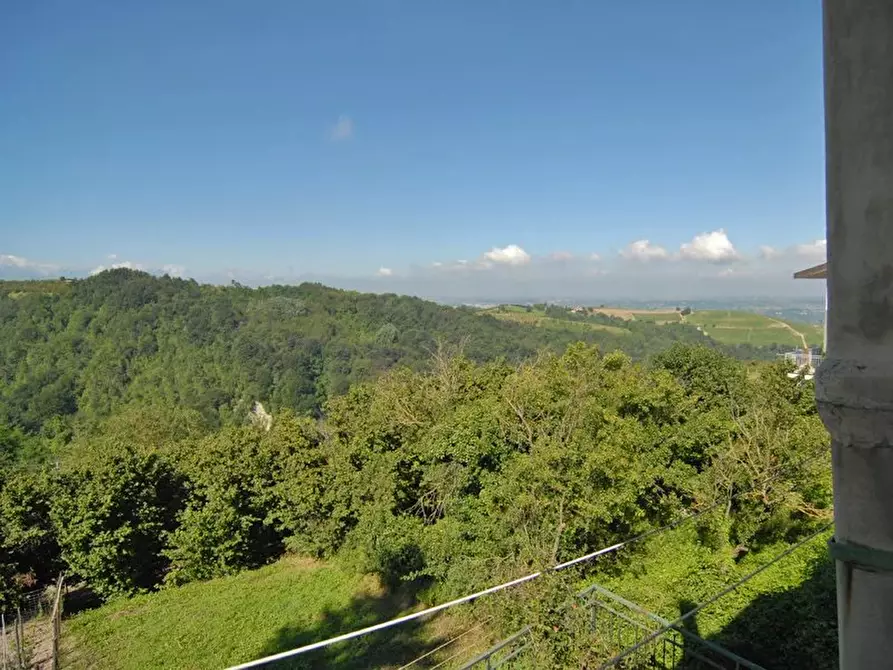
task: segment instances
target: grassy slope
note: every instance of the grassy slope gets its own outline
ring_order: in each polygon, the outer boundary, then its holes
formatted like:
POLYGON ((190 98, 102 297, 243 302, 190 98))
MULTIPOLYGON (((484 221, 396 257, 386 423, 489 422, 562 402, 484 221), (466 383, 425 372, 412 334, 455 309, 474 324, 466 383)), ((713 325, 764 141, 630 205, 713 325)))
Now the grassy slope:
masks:
POLYGON ((577 322, 552 318, 539 311, 526 312, 525 310, 512 306, 507 306, 504 311, 486 310, 484 313, 502 320, 535 325, 539 327, 575 332, 584 332, 594 330, 609 332, 613 334, 628 335, 629 331, 620 327, 594 323, 577 322))
POLYGON ((664 309, 641 309, 610 307, 599 307, 594 311, 610 316, 627 320, 644 321, 658 324, 677 323, 681 322, 681 315, 674 310, 664 309))
MULTIPOLYGON (((334 565, 287 558, 263 569, 119 601, 66 620, 63 632, 63 667, 80 668, 218 668, 303 645, 410 612, 405 596, 386 595, 374 578, 350 573, 334 565)), ((767 667, 832 669, 835 651, 833 572, 829 581, 815 578, 814 569, 826 555, 825 534, 697 615, 697 632, 767 667)), ((766 547, 736 563, 720 560, 696 541, 696 528, 687 526, 655 537, 647 554, 635 556, 622 574, 597 579, 609 589, 669 619, 677 618, 685 603, 700 603, 787 548, 783 543, 766 547)), ((422 624, 412 624, 344 644, 276 667, 317 668, 395 668, 431 650, 469 624, 440 615, 422 624)), ((491 643, 483 631, 428 658, 434 664, 458 652, 465 660, 491 643)))
POLYGON ((801 340, 791 329, 803 334, 810 345, 821 345, 823 341, 823 328, 819 325, 782 320, 755 313, 731 310, 712 310, 696 311, 684 318, 674 311, 613 308, 600 308, 596 311, 628 320, 645 321, 661 324, 682 322, 701 327, 710 337, 724 344, 750 344, 756 346, 763 346, 781 344, 796 348, 801 347, 801 340))
POLYGON ((782 324, 786 324, 804 335, 810 345, 821 345, 823 340, 822 327, 818 325, 783 321, 759 314, 727 310, 710 310, 706 311, 696 311, 685 318, 685 322, 700 326, 714 339, 727 344, 747 343, 754 345, 784 344, 793 347, 801 346, 800 338, 782 324))
MULTIPOLYGON (((797 348, 801 346, 801 340, 791 329, 803 334, 810 345, 821 345, 823 341, 823 331, 820 325, 781 320, 755 313, 730 310, 714 310, 696 311, 684 318, 674 310, 661 309, 657 310, 605 307, 596 308, 596 312, 627 320, 650 322, 660 325, 681 322, 701 327, 710 337, 724 344, 748 344, 759 346, 779 344, 797 348)), ((533 324, 541 327, 583 331, 589 329, 603 330, 617 334, 625 334, 629 332, 621 327, 561 320, 546 316, 543 312, 535 310, 528 312, 524 308, 512 305, 506 305, 496 309, 490 309, 483 312, 500 319, 533 324)))
MULTIPOLYGON (((353 574, 333 565, 312 562, 305 559, 287 558, 262 569, 110 603, 96 610, 73 616, 65 622, 63 633, 64 667, 124 669, 161 668, 219 668, 300 646, 400 615, 408 611, 406 594, 387 595, 373 577, 353 574)), ((389 667, 405 663, 432 648, 449 632, 451 620, 439 617, 424 625, 404 625, 400 629, 335 646, 331 651, 303 656, 300 663, 288 663, 276 667, 331 667, 346 668, 389 667)))

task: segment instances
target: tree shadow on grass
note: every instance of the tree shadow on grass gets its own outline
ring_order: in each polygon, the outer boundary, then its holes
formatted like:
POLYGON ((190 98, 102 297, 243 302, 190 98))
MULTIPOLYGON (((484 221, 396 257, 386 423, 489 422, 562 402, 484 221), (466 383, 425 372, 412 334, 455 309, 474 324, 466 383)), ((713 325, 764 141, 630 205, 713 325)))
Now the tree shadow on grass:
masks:
MULTIPOLYGON (((425 621, 414 620, 403 624, 298 656, 269 664, 265 667, 280 669, 308 669, 335 668, 339 670, 355 670, 371 668, 397 667, 414 659, 442 643, 443 639, 422 639, 421 630, 425 621)), ((321 621, 310 627, 301 628, 288 626, 281 628, 258 655, 263 657, 323 640, 400 616, 415 602, 416 585, 406 585, 378 596, 355 597, 345 608, 325 610, 321 621)))
POLYGON ((814 562, 809 577, 799 587, 775 593, 760 595, 719 633, 710 637, 711 641, 769 670, 838 670, 836 599, 834 562, 826 555, 814 562))
POLYGON ((93 591, 83 583, 79 583, 71 588, 66 590, 63 601, 63 610, 66 617, 70 617, 87 610, 95 609, 102 606, 103 600, 93 591))

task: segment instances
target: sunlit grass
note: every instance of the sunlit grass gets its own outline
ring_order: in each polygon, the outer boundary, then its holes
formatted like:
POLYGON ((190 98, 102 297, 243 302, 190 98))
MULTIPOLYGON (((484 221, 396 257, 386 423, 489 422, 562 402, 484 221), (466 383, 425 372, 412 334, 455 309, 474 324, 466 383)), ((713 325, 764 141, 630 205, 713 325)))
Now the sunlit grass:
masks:
MULTIPOLYGON (((64 667, 122 669, 167 668, 221 668, 324 639, 395 617, 411 609, 407 594, 387 594, 376 578, 352 573, 337 566, 287 557, 274 564, 258 570, 117 601, 65 620, 63 634, 64 667)), ((411 626, 342 644, 330 651, 307 656, 282 667, 336 667, 343 668, 388 667, 388 663, 400 664, 415 657, 437 642, 446 622, 440 620, 426 626, 411 626)))

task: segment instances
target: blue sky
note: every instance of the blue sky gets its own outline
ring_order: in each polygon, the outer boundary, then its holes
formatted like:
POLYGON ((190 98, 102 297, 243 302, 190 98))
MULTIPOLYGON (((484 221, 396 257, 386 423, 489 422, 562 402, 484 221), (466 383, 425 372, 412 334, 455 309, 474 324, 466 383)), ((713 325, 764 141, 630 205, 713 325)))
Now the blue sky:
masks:
POLYGON ((0 276, 65 272, 75 275, 121 263, 211 280, 294 281, 307 277, 364 288, 424 293, 501 290, 527 284, 554 291, 584 283, 606 289, 628 275, 653 278, 634 291, 717 291, 715 278, 731 292, 757 293, 769 275, 788 291, 790 271, 823 259, 824 202, 820 1, 773 2, 662 0, 530 2, 520 0, 335 2, 49 1, 7 6, 0 28, 0 276))

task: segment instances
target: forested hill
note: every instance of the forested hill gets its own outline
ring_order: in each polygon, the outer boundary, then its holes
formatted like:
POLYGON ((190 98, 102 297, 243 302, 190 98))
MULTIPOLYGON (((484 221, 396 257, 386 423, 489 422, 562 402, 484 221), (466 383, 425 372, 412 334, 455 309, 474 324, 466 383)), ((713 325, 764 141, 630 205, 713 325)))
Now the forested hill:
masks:
POLYGON ((469 308, 453 308, 406 296, 364 294, 308 284, 253 289, 237 285, 222 287, 117 268, 83 280, 0 282, 0 423, 36 432, 55 417, 78 417, 89 422, 111 415, 125 403, 158 404, 198 410, 212 426, 242 420, 256 400, 275 411, 288 407, 301 413, 317 411, 325 399, 400 363, 417 370, 427 365, 439 344, 462 347, 467 357, 478 362, 503 357, 511 361, 522 360, 545 348, 560 352, 574 340, 598 344, 603 351, 622 350, 637 360, 663 350, 675 341, 704 342, 707 338, 688 327, 637 324, 636 329, 562 327, 545 329, 529 324, 502 321, 469 308))
MULTIPOLYGON (((62 634, 79 667, 224 667, 386 619, 378 595, 411 606, 437 604, 655 530, 652 542, 635 542, 621 553, 518 591, 442 628, 444 638, 477 624, 496 640, 530 624, 534 667, 593 667, 589 638, 577 637, 563 602, 595 579, 666 618, 678 617, 679 603, 703 601, 830 521, 832 501, 827 436, 815 408, 813 387, 782 362, 751 367, 711 349, 672 340, 710 341, 686 324, 634 326, 552 311, 539 326, 405 297, 351 293, 314 285, 255 289, 213 286, 116 269, 84 280, 0 284, 0 611, 13 612, 23 592, 51 584, 60 572, 106 601, 169 588, 158 641, 148 620, 97 609, 62 634), (215 616, 177 586, 253 570, 288 554, 321 568, 337 567, 355 587, 329 583, 352 604, 332 611, 328 598, 306 599, 305 615, 279 629, 269 617, 269 603, 242 610, 248 599, 209 582, 208 602, 238 602, 241 617, 256 624, 234 632, 231 615, 215 616), (140 650, 167 656, 118 656, 120 636, 101 622, 120 622, 140 650), (170 644, 170 622, 201 627, 200 642, 170 644), (246 415, 258 399, 273 413, 271 422, 252 426, 246 415), (236 650, 205 636, 207 629, 241 641, 236 650), (464 356, 437 348, 439 339, 464 347, 464 356), (685 519, 677 536, 655 531, 685 519), (374 574, 375 599, 358 583, 374 574), (663 350, 639 365, 616 347, 640 357, 663 350)), ((813 607, 808 598, 829 583, 824 578, 784 612, 760 599, 763 592, 782 593, 810 580, 804 563, 719 613, 700 612, 701 631, 749 657, 774 659, 784 668, 825 668, 812 660, 835 658, 833 598, 813 607), (778 618, 799 618, 798 636, 776 634, 778 618)), ((380 667, 354 645, 328 667, 380 667)), ((403 635, 427 644, 427 634, 409 627, 403 635)), ((241 584, 255 595, 264 588, 252 577, 241 584)), ((130 613, 149 602, 127 600, 130 613)))

